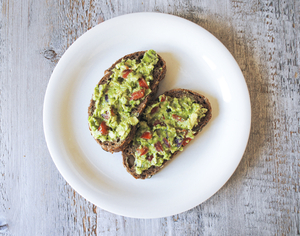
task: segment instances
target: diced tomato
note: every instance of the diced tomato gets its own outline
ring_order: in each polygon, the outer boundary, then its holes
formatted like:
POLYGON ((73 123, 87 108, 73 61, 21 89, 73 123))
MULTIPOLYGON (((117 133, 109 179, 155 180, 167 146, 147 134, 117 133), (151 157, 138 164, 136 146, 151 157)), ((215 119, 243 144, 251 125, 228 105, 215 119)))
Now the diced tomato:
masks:
POLYGON ((113 108, 111 108, 111 116, 114 116, 115 114, 113 110, 113 108))
POLYGON ((182 146, 185 146, 193 139, 189 138, 185 138, 182 143, 182 146))
POLYGON ((148 140, 152 138, 152 134, 148 131, 147 131, 143 133, 141 137, 141 138, 145 139, 149 139, 148 140))
POLYGON ((128 69, 127 69, 122 72, 122 76, 125 80, 126 79, 130 72, 131 74, 132 70, 128 69))
POLYGON ((140 154, 138 155, 142 155, 141 156, 146 154, 149 150, 147 147, 141 147, 137 149, 137 152, 140 154))
POLYGON ((183 121, 185 120, 181 117, 175 114, 172 115, 172 116, 175 120, 183 122, 181 121, 183 121))
POLYGON ((153 114, 157 112, 159 108, 157 105, 156 107, 152 108, 151 112, 149 113, 153 114))
POLYGON ((163 148, 160 142, 159 141, 153 145, 155 146, 155 147, 158 152, 162 152, 163 150, 163 148))
POLYGON ((141 87, 148 89, 149 88, 147 84, 147 83, 144 78, 140 78, 139 81, 140 88, 141 87))
POLYGON ((136 92, 132 93, 130 100, 137 100, 144 97, 145 93, 145 91, 146 90, 142 89, 136 92))
POLYGON ((102 135, 107 135, 108 133, 108 128, 110 128, 106 125, 105 121, 102 121, 98 129, 102 135))
POLYGON ((152 155, 150 156, 149 157, 148 155, 147 160, 151 162, 154 156, 152 155))
POLYGON ((166 100, 166 96, 164 95, 162 95, 160 101, 160 102, 164 102, 166 100))
POLYGON ((165 144, 169 149, 170 147, 170 145, 167 139, 165 138, 163 138, 163 140, 165 144))

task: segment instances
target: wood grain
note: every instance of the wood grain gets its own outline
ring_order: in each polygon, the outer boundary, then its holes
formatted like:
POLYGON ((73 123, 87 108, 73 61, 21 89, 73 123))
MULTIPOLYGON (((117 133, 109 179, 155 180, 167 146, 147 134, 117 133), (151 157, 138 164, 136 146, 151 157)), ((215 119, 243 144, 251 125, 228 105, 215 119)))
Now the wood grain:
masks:
POLYGON ((300 109, 299 57, 300 47, 300 1, 244 0, 227 0, 223 1, 209 0, 170 0, 142 1, 132 0, 122 1, 112 0, 108 1, 32 0, 23 1, 13 0, 0 0, 0 148, 0 235, 6 236, 17 235, 300 235, 300 163, 299 159, 300 109), (224 187, 204 203, 184 213, 165 218, 149 220, 135 219, 119 216, 105 211, 88 202, 74 191, 65 181, 56 169, 48 152, 43 133, 42 118, 43 99, 50 76, 60 57, 75 40, 90 28, 104 21, 120 15, 139 11, 162 12, 177 15, 192 21, 211 32, 227 47, 237 61, 245 77, 251 97, 252 117, 252 126, 249 142, 242 161, 234 174, 224 187))

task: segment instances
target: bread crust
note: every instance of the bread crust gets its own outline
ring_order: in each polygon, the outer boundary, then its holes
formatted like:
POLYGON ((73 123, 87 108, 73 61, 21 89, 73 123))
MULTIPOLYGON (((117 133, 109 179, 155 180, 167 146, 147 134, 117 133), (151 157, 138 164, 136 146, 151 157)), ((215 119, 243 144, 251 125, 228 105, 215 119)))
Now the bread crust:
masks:
MULTIPOLYGON (((136 117, 140 120, 140 115, 144 110, 148 102, 151 100, 158 90, 160 81, 164 79, 166 72, 166 63, 161 56, 157 54, 159 59, 157 63, 154 68, 153 75, 153 80, 150 84, 151 93, 147 95, 141 103, 135 108, 131 111, 131 115, 136 117)), ((131 126, 131 130, 128 136, 123 140, 116 141, 112 142, 110 141, 106 141, 102 142, 101 140, 94 138, 97 142, 102 148, 104 150, 112 153, 121 151, 130 143, 134 136, 136 130, 136 126, 131 126)), ((99 82, 98 85, 109 83, 111 76, 116 65, 122 61, 123 58, 125 60, 129 59, 133 60, 134 59, 139 63, 143 57, 146 51, 141 51, 126 55, 118 60, 109 68, 105 72, 105 74, 99 82)), ((92 116, 95 109, 95 102, 92 98, 90 104, 88 108, 88 116, 92 116)), ((89 127, 90 131, 92 129, 89 127)))
MULTIPOLYGON (((156 173, 162 169, 166 164, 170 162, 179 151, 174 152, 170 159, 171 160, 165 160, 161 167, 152 166, 147 170, 143 171, 141 174, 137 174, 134 167, 134 161, 135 159, 134 154, 137 147, 133 147, 133 143, 130 143, 122 153, 123 160, 123 164, 129 174, 130 173, 135 179, 144 179, 152 177, 156 173)), ((201 118, 200 122, 192 130, 196 132, 195 136, 202 130, 204 126, 208 123, 212 116, 212 109, 210 103, 207 98, 200 94, 196 92, 190 90, 182 89, 174 89, 163 93, 167 96, 180 98, 181 97, 187 96, 192 98, 208 110, 207 111, 205 117, 201 118)), ((157 103, 158 98, 154 99, 157 103)))

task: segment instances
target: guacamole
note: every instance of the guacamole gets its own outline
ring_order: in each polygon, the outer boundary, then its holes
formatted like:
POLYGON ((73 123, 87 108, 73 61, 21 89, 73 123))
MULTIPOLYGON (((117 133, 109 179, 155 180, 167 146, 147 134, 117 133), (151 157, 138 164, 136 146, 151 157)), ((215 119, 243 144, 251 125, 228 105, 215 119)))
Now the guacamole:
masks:
POLYGON ((143 121, 138 124, 138 130, 132 143, 137 147, 135 154, 135 165, 136 173, 139 174, 153 166, 161 166, 165 160, 169 160, 173 153, 179 150, 182 151, 183 147, 191 140, 193 139, 195 132, 191 130, 199 123, 201 118, 205 116, 207 109, 202 107, 202 106, 189 97, 178 98, 161 95, 158 102, 147 107, 142 117, 143 121))
POLYGON ((130 132, 131 126, 135 125, 140 121, 130 112, 142 102, 147 95, 151 93, 150 84, 153 79, 153 70, 159 59, 155 51, 153 50, 148 50, 138 64, 136 60, 126 59, 128 60, 123 60, 115 66, 108 82, 108 83, 96 86, 94 90, 93 99, 95 102, 95 109, 92 116, 89 116, 88 120, 91 131, 94 138, 104 141, 117 141, 124 140, 130 132))

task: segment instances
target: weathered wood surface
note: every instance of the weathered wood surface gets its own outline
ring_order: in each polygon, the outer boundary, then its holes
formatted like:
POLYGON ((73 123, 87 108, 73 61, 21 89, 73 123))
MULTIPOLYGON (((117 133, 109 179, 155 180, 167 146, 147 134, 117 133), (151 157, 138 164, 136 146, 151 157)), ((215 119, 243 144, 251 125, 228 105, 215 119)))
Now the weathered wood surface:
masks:
POLYGON ((226 0, 222 1, 212 0, 169 0, 143 1, 133 0, 121 1, 113 0, 97 1, 49 0, 45 1, 31 0, 0 0, 0 134, 0 235, 6 236, 17 235, 300 235, 300 189, 299 185, 300 165, 299 156, 300 112, 299 56, 300 50, 300 1, 296 0, 277 1, 267 0, 226 0), (93 205, 77 194, 65 181, 54 166, 45 143, 42 124, 42 107, 46 87, 53 69, 62 54, 78 37, 92 27, 106 20, 120 15, 140 11, 149 11, 169 13, 191 20, 214 34, 232 53, 242 70, 250 92, 252 107, 252 125, 249 143, 243 158, 237 170, 225 186, 206 202, 187 212, 170 217, 150 220, 144 220, 128 218, 109 213, 93 205))

